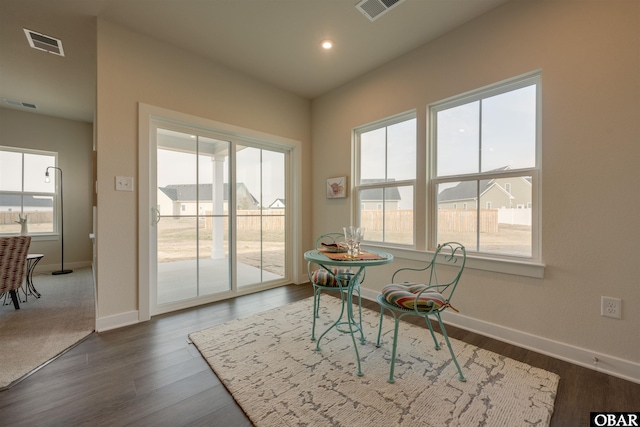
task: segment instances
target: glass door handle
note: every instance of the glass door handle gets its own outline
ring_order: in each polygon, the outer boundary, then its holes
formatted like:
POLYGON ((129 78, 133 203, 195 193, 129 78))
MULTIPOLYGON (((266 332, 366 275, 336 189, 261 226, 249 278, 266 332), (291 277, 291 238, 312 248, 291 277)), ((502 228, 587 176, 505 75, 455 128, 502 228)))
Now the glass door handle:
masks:
POLYGON ((152 207, 151 210, 151 225, 153 226, 159 223, 161 218, 160 213, 161 212, 157 209, 152 207))

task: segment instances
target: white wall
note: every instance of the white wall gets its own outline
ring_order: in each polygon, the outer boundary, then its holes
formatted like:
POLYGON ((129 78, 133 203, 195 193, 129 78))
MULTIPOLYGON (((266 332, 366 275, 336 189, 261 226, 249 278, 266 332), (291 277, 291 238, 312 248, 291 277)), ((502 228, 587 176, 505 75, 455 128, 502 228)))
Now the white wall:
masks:
MULTIPOLYGON (((98 228, 97 233, 98 268, 97 286, 98 292, 98 323, 105 318, 116 316, 131 319, 138 308, 138 192, 115 192, 114 187, 114 176, 138 177, 138 102, 203 118, 303 142, 303 171, 310 171, 310 102, 222 67, 210 61, 130 31, 103 20, 98 20, 97 69, 98 228)), ((310 217, 310 209, 308 176, 303 176, 303 218, 310 217)), ((310 237, 305 236, 303 242, 309 247, 310 237)), ((311 225, 305 222, 304 229, 309 230, 311 225)))
MULTIPOLYGON (((312 102, 313 214, 313 235, 339 229, 349 221, 351 199, 325 199, 325 178, 351 174, 351 129, 408 110, 417 109, 420 142, 424 144, 427 104, 537 69, 542 69, 542 249, 546 269, 544 279, 538 279, 466 269, 454 303, 463 316, 458 319, 481 329, 512 333, 517 339, 546 346, 548 352, 560 351, 580 364, 592 365, 592 355, 600 355, 600 370, 621 370, 623 376, 633 376, 640 381, 640 228, 638 224, 640 176, 640 2, 623 0, 599 1, 512 1, 419 48, 319 98, 312 102), (622 298, 623 319, 616 320, 599 316, 601 295, 622 298), (624 199, 624 209, 611 209, 624 199)), ((392 266, 378 267, 375 274, 368 274, 365 286, 376 292, 390 279, 393 269, 413 262, 397 258, 392 266)), ((417 156, 427 156, 423 144, 417 156)))
MULTIPOLYGON (((92 245, 89 235, 92 231, 93 180, 92 173, 93 127, 90 123, 69 120, 11 109, 0 108, 0 145, 39 150, 58 152, 58 165, 63 170, 64 202, 64 223, 65 269, 90 266, 92 258, 92 245)), ((36 272, 59 270, 61 261, 61 240, 31 240, 30 253, 43 253, 44 257, 36 268, 36 272)))

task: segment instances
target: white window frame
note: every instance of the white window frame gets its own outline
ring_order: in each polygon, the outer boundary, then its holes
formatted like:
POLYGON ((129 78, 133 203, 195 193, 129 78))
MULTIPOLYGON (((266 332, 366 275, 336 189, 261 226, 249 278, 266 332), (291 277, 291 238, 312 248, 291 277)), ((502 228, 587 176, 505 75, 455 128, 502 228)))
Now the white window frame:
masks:
MULTIPOLYGON (((29 229, 29 234, 33 240, 48 240, 55 239, 59 234, 59 227, 58 220, 59 216, 58 203, 60 185, 58 175, 55 170, 51 172, 55 183, 55 187, 53 192, 32 192, 24 191, 24 154, 50 156, 54 157, 54 164, 49 166, 58 167, 58 153, 40 150, 36 150, 17 147, 0 146, 0 150, 20 153, 22 156, 22 191, 0 191, 0 195, 33 196, 41 196, 52 197, 52 210, 53 232, 35 232, 29 229)), ((20 234, 19 231, 15 233, 0 233, 0 237, 16 236, 20 234)), ((24 202, 21 196, 21 210, 20 214, 24 214, 24 202)), ((42 179, 45 180, 45 169, 42 172, 42 179)))
MULTIPOLYGON (((407 180, 384 181, 373 183, 361 184, 361 167, 359 155, 360 151, 360 135, 375 130, 388 127, 406 121, 416 119, 416 129, 420 124, 417 119, 416 109, 396 115, 355 128, 352 133, 353 143, 353 164, 352 177, 354 175, 352 195, 353 193, 352 212, 352 222, 361 226, 361 213, 362 207, 359 202, 359 194, 362 190, 378 188, 384 190, 391 187, 412 187, 414 196, 413 201, 413 229, 412 244, 409 245, 405 244, 389 242, 370 242, 377 246, 388 247, 416 248, 416 196, 418 165, 416 165, 416 178, 407 180)), ((382 204, 378 204, 377 209, 382 211, 382 204)), ((416 145, 417 143, 417 134, 416 136, 416 145)), ((367 236, 365 232, 365 241, 367 236)))
MULTIPOLYGON (((531 257, 522 257, 480 253, 467 254, 468 258, 475 258, 482 259, 485 265, 492 265, 493 261, 515 262, 533 266, 533 272, 524 275, 540 277, 543 271, 540 237, 541 239, 541 194, 540 190, 541 172, 541 94, 542 88, 540 71, 536 71, 464 94, 435 103, 428 106, 428 119, 429 133, 428 150, 430 158, 428 177, 428 202, 429 206, 428 235, 429 250, 434 250, 437 245, 436 239, 437 233, 437 197, 436 190, 438 185, 450 182, 456 182, 464 180, 477 180, 491 178, 521 177, 530 176, 532 180, 532 226, 531 257), (436 119, 439 111, 465 104, 532 85, 536 84, 536 129, 535 166, 528 168, 516 169, 505 171, 437 177, 437 155, 436 151, 437 139, 436 119)), ((503 271, 500 267, 494 270, 503 271)), ((495 268, 485 268, 491 270, 495 268)))

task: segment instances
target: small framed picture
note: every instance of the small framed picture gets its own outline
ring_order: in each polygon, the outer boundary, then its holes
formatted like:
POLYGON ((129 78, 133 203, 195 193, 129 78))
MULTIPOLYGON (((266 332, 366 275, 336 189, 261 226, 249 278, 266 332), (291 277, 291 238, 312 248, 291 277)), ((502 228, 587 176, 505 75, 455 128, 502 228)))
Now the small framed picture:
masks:
POLYGON ((327 198, 347 198, 346 188, 347 188, 346 182, 347 178, 346 175, 341 177, 331 178, 327 179, 327 183, 326 190, 327 198))

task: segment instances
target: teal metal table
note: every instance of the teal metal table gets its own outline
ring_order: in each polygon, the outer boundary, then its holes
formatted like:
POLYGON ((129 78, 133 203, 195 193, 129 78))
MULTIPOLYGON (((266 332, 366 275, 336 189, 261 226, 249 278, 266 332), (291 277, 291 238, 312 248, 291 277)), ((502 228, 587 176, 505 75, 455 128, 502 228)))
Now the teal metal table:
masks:
POLYGON ((336 321, 320 335, 316 342, 316 350, 320 350, 320 341, 329 331, 335 328, 339 332, 351 334, 357 361, 357 376, 363 376, 361 368, 360 359, 355 337, 355 332, 359 331, 361 336, 361 344, 365 343, 364 335, 360 324, 354 320, 352 299, 354 286, 364 273, 366 267, 377 266, 387 264, 392 262, 394 258, 392 254, 381 251, 367 250, 359 257, 352 259, 346 257, 346 254, 327 254, 319 250, 311 250, 304 253, 304 259, 320 266, 333 275, 331 267, 340 267, 357 268, 357 272, 348 274, 343 274, 339 273, 334 275, 335 279, 341 282, 347 282, 347 293, 346 298, 342 294, 342 306, 340 314, 336 321), (347 306, 347 317, 344 321, 345 307, 345 301, 348 302, 347 306), (344 325, 348 325, 348 330, 340 329, 344 325))

